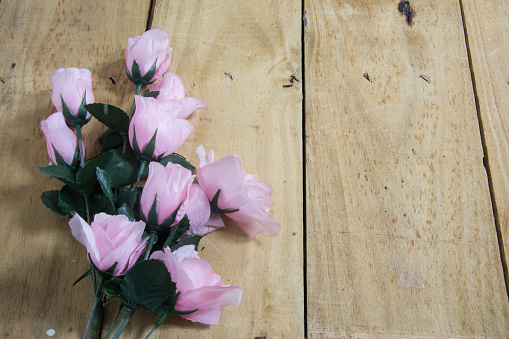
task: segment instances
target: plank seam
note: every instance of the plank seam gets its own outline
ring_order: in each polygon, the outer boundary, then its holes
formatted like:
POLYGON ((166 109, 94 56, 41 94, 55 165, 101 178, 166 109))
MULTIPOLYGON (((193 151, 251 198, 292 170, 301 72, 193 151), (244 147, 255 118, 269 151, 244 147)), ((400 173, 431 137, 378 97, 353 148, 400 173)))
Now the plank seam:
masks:
POLYGON ((307 285, 307 201, 306 203, 307 192, 306 181, 307 183, 306 170, 306 88, 305 65, 305 30, 307 21, 305 7, 305 0, 301 0, 301 71, 302 85, 301 89, 302 93, 302 128, 301 132, 302 138, 302 161, 303 181, 302 185, 303 189, 303 195, 302 199, 303 203, 303 279, 303 298, 304 296, 303 304, 304 308, 303 312, 304 328, 304 335, 306 339, 308 336, 308 309, 307 302, 308 304, 307 293, 308 292, 307 285))
POLYGON ((146 27, 146 31, 150 30, 152 28, 152 24, 154 16, 154 13, 156 5, 156 0, 151 0, 148 13, 147 23, 146 27))
POLYGON ((484 156, 483 161, 487 176, 489 189, 493 212, 499 248, 507 296, 509 297, 509 276, 504 245, 503 238, 498 211, 490 166, 487 147, 480 106, 478 93, 476 83, 475 73, 474 71, 470 46, 469 44, 468 31, 466 24, 463 4, 463 0, 459 0, 462 21, 464 32, 465 41, 473 91, 476 110, 480 132, 483 151, 484 156))

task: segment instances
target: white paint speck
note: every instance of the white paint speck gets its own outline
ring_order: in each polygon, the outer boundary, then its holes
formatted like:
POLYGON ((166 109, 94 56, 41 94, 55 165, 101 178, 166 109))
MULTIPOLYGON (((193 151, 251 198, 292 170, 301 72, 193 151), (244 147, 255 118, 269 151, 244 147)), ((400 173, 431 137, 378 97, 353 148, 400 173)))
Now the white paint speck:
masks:
POLYGON ((75 263, 77 261, 73 259, 72 262, 75 263))
POLYGON ((488 55, 488 56, 492 56, 498 52, 501 48, 499 48, 495 50, 488 55))
POLYGON ((425 286, 423 282, 417 277, 415 273, 403 268, 401 268, 396 262, 389 267, 389 271, 391 271, 395 276, 397 280, 397 284, 402 287, 411 288, 415 288, 424 289, 425 286))
POLYGON ((54 336, 56 332, 55 331, 54 329, 49 329, 46 333, 47 336, 52 337, 54 336))

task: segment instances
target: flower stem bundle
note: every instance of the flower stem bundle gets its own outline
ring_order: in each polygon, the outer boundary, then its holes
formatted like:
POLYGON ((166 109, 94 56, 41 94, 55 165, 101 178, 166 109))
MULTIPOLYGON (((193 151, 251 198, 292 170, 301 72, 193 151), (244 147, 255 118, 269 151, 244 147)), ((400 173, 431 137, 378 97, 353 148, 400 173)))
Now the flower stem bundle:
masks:
POLYGON ((240 305, 243 289, 237 286, 225 285, 223 279, 213 271, 209 263, 199 257, 197 250, 201 239, 207 234, 225 226, 222 218, 231 218, 251 239, 263 232, 275 236, 282 228, 269 214, 272 187, 256 175, 246 174, 239 157, 228 155, 215 162, 213 150, 207 154, 202 145, 196 149, 201 162, 198 169, 176 152, 196 127, 186 119, 198 109, 208 109, 201 99, 187 96, 187 91, 178 75, 167 72, 171 59, 168 33, 154 28, 137 37, 128 39, 126 54, 126 73, 135 86, 134 102, 130 115, 114 105, 94 102, 91 72, 85 69, 68 68, 56 70, 50 81, 53 87, 51 99, 57 111, 41 122, 41 128, 44 133, 50 165, 38 168, 42 173, 58 179, 64 184, 61 189, 41 193, 41 201, 54 213, 68 218, 72 234, 86 249, 90 269, 77 279, 76 284, 90 275, 94 292, 92 306, 83 331, 83 338, 102 338, 104 306, 114 299, 119 301, 118 312, 105 338, 119 338, 137 308, 144 307, 158 318, 148 336, 170 315, 178 315, 194 322, 218 324, 223 307, 240 305), (93 117, 108 128, 100 137, 101 153, 88 159, 82 131, 93 117), (147 85, 149 90, 141 94, 147 85))

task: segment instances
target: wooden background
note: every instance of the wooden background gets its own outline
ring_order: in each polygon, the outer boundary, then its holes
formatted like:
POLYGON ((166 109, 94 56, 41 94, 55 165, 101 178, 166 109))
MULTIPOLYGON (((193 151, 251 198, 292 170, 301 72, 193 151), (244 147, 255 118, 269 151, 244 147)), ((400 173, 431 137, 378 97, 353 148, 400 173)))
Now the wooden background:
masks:
MULTIPOLYGON (((503 0, 433 0, 409 1, 414 14, 411 26, 398 10, 398 0, 337 0, 271 1, 267 0, 141 1, 4 0, 0 2, 0 120, 0 305, 0 336, 14 338, 46 338, 46 330, 55 329, 55 338, 80 338, 93 294, 86 282, 72 288, 72 282, 87 269, 85 249, 72 238, 66 221, 50 213, 39 200, 40 192, 59 187, 59 183, 37 172, 36 166, 48 163, 40 121, 52 113, 50 76, 59 66, 91 69, 96 102, 106 102, 129 109, 135 89, 123 73, 126 41, 151 27, 169 31, 174 56, 169 70, 180 75, 191 96, 202 98, 210 107, 190 116, 197 129, 179 151, 196 163, 195 148, 201 144, 216 151, 216 156, 238 153, 249 173, 257 173, 275 187, 272 215, 284 226, 276 238, 264 235, 250 241, 234 224, 203 239, 201 255, 230 284, 244 287, 242 305, 224 310, 219 326, 206 326, 175 318, 167 320, 152 338, 410 338, 509 337, 509 313, 506 257, 509 253, 509 73, 509 3, 503 0)), ((155 320, 148 312, 136 312, 123 338, 140 338, 147 334, 155 320)), ((93 122, 85 127, 88 155, 98 151, 93 141, 102 131, 99 123, 93 122)))

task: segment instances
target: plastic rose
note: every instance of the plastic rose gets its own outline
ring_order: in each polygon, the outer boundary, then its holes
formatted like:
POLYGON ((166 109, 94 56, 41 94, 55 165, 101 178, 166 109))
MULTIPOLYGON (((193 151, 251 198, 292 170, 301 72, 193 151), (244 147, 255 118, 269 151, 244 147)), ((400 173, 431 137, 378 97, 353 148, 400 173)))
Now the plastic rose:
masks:
POLYGON ((192 113, 198 109, 207 109, 207 105, 200 99, 195 97, 186 97, 187 93, 187 90, 184 86, 180 77, 176 74, 168 72, 158 81, 150 86, 150 91, 159 91, 157 98, 168 101, 171 100, 178 100, 182 105, 177 118, 183 119, 187 118, 192 113))
POLYGON ((64 118, 61 112, 51 114, 46 120, 41 121, 40 126, 41 130, 43 131, 45 136, 48 155, 52 163, 56 165, 58 164, 56 159, 55 150, 60 154, 67 164, 71 165, 75 159, 75 154, 77 154, 77 135, 72 129, 67 126, 64 118))
POLYGON ((228 210, 232 210, 239 209, 236 212, 224 214, 240 226, 246 235, 252 238, 263 232, 267 233, 273 236, 277 235, 281 229, 281 225, 271 217, 268 213, 271 202, 272 187, 264 181, 257 178, 257 175, 246 174, 240 159, 236 156, 228 155, 215 162, 211 158, 206 156, 204 149, 201 145, 197 150, 200 157, 200 162, 202 167, 197 170, 197 175, 198 181, 209 199, 212 201, 218 190, 221 190, 219 196, 217 204, 219 209, 228 210))
POLYGON ((133 38, 128 38, 128 45, 126 51, 126 69, 129 77, 135 82, 139 82, 145 85, 154 81, 165 73, 169 66, 171 59, 171 48, 169 48, 169 36, 167 32, 159 29, 152 29, 145 32, 140 36, 133 38), (155 63, 155 73, 149 79, 147 74, 152 69, 155 63), (140 70, 138 76, 133 67, 135 61, 140 70), (141 77, 139 80, 137 76, 141 77))
POLYGON ((148 156, 153 158, 171 154, 181 146, 195 127, 192 123, 178 116, 181 106, 178 101, 165 101, 149 97, 135 96, 136 109, 129 127, 129 141, 134 150, 142 153, 156 133, 154 152, 148 156), (136 136, 136 143, 133 141, 136 136))
MULTIPOLYGON (((66 105, 74 116, 78 116, 78 112, 86 92, 86 104, 94 103, 94 98, 92 90, 92 83, 93 79, 89 70, 85 69, 79 69, 73 67, 69 68, 58 68, 51 77, 50 82, 53 87, 51 98, 53 104, 59 112, 62 112, 62 99, 64 100, 66 105)), ((86 119, 90 119, 90 114, 87 112, 86 119)))
POLYGON ((169 248, 165 248, 164 251, 157 251, 152 254, 151 259, 157 259, 163 261, 171 275, 172 281, 176 283, 177 291, 181 293, 177 302, 175 309, 179 311, 191 311, 197 309, 197 311, 186 315, 182 315, 185 319, 209 325, 218 324, 223 308, 227 306, 237 306, 240 304, 243 291, 241 287, 224 285, 223 279, 218 275, 214 273, 209 263, 200 258, 193 245, 186 245, 177 249, 172 253, 169 248))
POLYGON ((178 212, 176 220, 180 220, 185 214, 188 216, 190 225, 189 229, 186 233, 186 235, 204 235, 220 228, 224 227, 224 223, 219 215, 215 214, 211 216, 211 212, 210 203, 205 193, 198 184, 192 184, 189 189, 188 195, 178 212))
POLYGON ((148 240, 148 236, 142 239, 145 223, 142 221, 137 222, 131 221, 124 215, 109 215, 105 213, 100 213, 95 215, 94 220, 90 225, 77 214, 68 222, 73 235, 79 242, 85 246, 94 264, 99 270, 103 271, 107 270, 117 263, 113 273, 115 275, 124 275, 136 262, 140 256, 145 251, 148 240))
POLYGON ((191 171, 177 164, 167 163, 166 167, 156 162, 150 162, 149 167, 149 172, 147 180, 143 189, 140 202, 141 206, 141 211, 144 218, 148 221, 149 212, 155 200, 157 207, 158 224, 163 224, 177 209, 187 197, 187 193, 194 178, 191 171))

